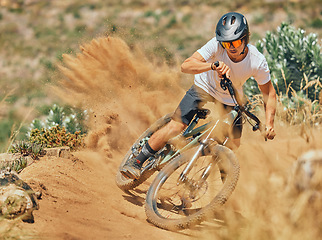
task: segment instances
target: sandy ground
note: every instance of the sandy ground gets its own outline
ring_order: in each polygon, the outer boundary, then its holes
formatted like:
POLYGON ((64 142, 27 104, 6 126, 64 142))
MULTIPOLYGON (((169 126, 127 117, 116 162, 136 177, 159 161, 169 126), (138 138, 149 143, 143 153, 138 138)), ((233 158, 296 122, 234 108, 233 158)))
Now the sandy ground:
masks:
POLYGON ((144 203, 144 192, 138 192, 136 196, 132 196, 124 193, 115 185, 114 178, 117 162, 113 163, 104 163, 104 159, 99 154, 84 152, 75 153, 79 160, 74 160, 50 157, 51 158, 44 158, 27 168, 21 173, 21 177, 35 189, 42 189, 43 195, 41 200, 39 201, 40 209, 34 212, 35 223, 31 224, 23 223, 23 228, 30 230, 40 237, 40 239, 155 239, 161 237, 167 239, 189 239, 184 233, 175 233, 164 231, 153 226, 146 221, 143 205, 144 203))

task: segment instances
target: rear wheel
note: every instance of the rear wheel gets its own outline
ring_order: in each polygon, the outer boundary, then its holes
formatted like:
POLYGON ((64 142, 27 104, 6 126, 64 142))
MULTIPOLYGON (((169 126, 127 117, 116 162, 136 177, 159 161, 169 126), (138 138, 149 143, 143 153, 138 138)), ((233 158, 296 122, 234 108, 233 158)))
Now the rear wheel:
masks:
POLYGON ((183 184, 178 182, 178 178, 195 152, 197 148, 194 148, 179 156, 173 160, 163 168, 154 180, 149 189, 147 194, 145 208, 146 214, 149 221, 158 227, 170 230, 177 230, 191 227, 214 215, 214 214, 227 200, 235 188, 239 175, 239 163, 233 152, 229 149, 221 145, 215 145, 211 151, 210 155, 199 157, 183 184), (204 178, 206 168, 210 169, 207 174, 208 177, 204 178))
POLYGON ((136 156, 140 152, 142 148, 154 132, 161 128, 168 123, 171 119, 172 114, 168 114, 158 120, 145 131, 137 140, 132 146, 123 159, 120 165, 116 175, 116 183, 118 187, 124 191, 127 191, 133 189, 138 186, 150 177, 156 170, 157 169, 149 169, 145 171, 142 173, 140 178, 138 179, 129 179, 124 177, 120 172, 127 160, 134 156, 136 156))

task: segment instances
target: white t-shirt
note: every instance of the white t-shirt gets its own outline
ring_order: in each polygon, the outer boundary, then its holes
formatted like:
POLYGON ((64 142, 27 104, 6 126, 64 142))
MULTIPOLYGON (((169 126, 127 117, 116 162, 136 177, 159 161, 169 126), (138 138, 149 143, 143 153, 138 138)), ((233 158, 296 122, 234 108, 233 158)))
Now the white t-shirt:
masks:
MULTIPOLYGON (((241 97, 243 94, 243 84, 251 77, 253 77, 259 85, 263 85, 270 81, 270 72, 264 55, 259 52, 255 46, 248 44, 248 52, 245 58, 241 61, 237 63, 233 62, 229 57, 226 51, 214 37, 198 50, 197 50, 207 62, 223 61, 230 69, 230 79, 241 97)), ((196 75, 195 76, 194 84, 201 88, 219 101, 227 105, 233 106, 234 104, 228 90, 224 91, 220 85, 220 79, 216 71, 210 70, 196 75)))

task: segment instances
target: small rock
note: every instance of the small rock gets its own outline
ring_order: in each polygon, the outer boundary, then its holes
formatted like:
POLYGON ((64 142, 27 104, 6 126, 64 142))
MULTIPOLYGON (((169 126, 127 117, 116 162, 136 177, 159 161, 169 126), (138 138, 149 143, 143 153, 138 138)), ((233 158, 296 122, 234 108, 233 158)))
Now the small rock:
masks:
POLYGON ((303 191, 308 190, 322 191, 322 150, 312 150, 307 152, 300 157, 298 159, 294 165, 292 174, 289 183, 299 192, 303 191))
POLYGON ((70 149, 69 147, 59 147, 55 148, 46 148, 44 149, 46 156, 52 156, 56 157, 69 158, 71 156, 70 149))
POLYGON ((17 173, 13 171, 9 168, 5 170, 0 171, 0 214, 9 219, 20 217, 23 221, 30 222, 34 222, 34 218, 32 213, 34 209, 38 209, 39 207, 35 194, 28 184, 27 184, 20 179, 17 173))

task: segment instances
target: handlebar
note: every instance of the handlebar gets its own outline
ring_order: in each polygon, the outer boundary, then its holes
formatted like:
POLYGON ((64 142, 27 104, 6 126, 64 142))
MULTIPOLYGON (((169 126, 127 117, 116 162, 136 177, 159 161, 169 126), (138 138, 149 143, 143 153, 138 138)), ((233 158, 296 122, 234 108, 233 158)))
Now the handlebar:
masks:
MULTIPOLYGON (((266 128, 264 124, 262 124, 260 120, 244 106, 243 106, 237 98, 236 95, 235 90, 230 79, 224 74, 222 79, 221 80, 220 85, 223 90, 228 90, 228 91, 234 102, 235 106, 234 105, 234 110, 238 112, 243 112, 250 118, 256 122, 256 123, 253 127, 253 131, 261 130, 259 131, 262 133, 264 133, 266 128)), ((216 68, 218 64, 219 67, 219 63, 215 62, 215 64, 216 68)), ((265 137, 265 141, 267 141, 266 135, 265 137)))

